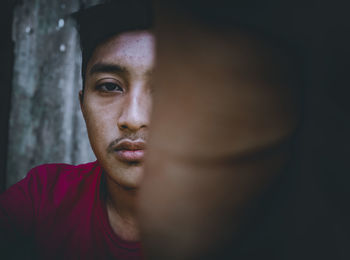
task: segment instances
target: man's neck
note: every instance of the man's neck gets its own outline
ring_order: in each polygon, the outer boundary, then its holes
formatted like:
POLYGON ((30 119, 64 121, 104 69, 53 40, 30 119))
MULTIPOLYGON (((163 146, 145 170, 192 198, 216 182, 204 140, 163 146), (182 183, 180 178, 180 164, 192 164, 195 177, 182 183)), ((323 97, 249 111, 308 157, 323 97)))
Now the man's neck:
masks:
POLYGON ((128 241, 139 241, 139 230, 137 218, 136 213, 136 201, 138 190, 136 189, 127 189, 123 187, 111 180, 107 176, 106 183, 107 193, 106 206, 108 218, 110 224, 114 232, 122 239, 128 241))

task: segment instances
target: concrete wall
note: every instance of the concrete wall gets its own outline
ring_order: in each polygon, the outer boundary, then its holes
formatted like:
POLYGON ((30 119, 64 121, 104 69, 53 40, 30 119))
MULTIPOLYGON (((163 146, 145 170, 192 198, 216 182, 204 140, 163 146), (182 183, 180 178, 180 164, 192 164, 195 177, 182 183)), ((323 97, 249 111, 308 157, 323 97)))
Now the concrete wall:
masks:
POLYGON ((69 15, 80 8, 98 3, 100 0, 28 0, 19 2, 15 8, 13 21, 14 63, 9 131, 9 140, 7 166, 7 187, 22 179, 32 167, 45 163, 66 163, 77 164, 87 162, 95 159, 90 147, 86 132, 85 125, 80 111, 78 93, 81 88, 80 65, 80 53, 77 33, 71 20, 67 19, 69 15))

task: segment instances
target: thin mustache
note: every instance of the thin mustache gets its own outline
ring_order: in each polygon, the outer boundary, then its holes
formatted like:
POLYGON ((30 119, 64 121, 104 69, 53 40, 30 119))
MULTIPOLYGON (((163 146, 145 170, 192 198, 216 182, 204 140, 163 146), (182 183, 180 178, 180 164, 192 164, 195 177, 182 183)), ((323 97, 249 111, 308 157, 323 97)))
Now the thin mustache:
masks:
POLYGON ((141 133, 129 133, 131 134, 127 134, 121 137, 116 139, 109 144, 107 149, 108 153, 114 152, 114 147, 119 143, 125 140, 132 141, 136 141, 145 142, 146 138, 146 135, 141 133))

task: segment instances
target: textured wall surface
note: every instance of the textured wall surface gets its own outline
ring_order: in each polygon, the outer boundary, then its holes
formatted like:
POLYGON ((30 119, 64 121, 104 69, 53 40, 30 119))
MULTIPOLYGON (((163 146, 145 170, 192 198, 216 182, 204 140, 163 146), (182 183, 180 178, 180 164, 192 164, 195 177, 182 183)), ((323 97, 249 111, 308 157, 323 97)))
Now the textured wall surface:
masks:
POLYGON ((95 159, 90 147, 86 132, 85 125, 80 111, 78 93, 81 88, 80 65, 80 55, 78 37, 72 21, 68 19, 69 14, 82 8, 102 2, 98 0, 28 0, 20 2, 15 8, 13 24, 14 57, 13 83, 10 118, 7 172, 7 187, 23 178, 32 167, 45 163, 68 163, 77 164, 87 162, 95 159))

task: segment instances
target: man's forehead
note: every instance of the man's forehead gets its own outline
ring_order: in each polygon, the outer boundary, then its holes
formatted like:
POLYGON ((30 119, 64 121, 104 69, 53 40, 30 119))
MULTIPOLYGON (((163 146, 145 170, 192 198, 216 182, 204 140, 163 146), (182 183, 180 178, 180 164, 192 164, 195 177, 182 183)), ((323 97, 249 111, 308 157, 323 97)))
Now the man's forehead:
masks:
POLYGON ((107 41, 106 46, 110 45, 114 46, 118 49, 125 49, 137 47, 154 48, 154 36, 152 32, 150 31, 131 31, 129 32, 125 32, 114 36, 107 41))
POLYGON ((149 71, 153 68, 155 56, 155 42, 154 37, 152 33, 148 31, 135 31, 133 32, 128 32, 117 35, 111 38, 105 42, 99 45, 94 52, 89 62, 89 71, 97 64, 113 64, 117 65, 122 68, 128 68, 130 67, 136 70, 149 71))

